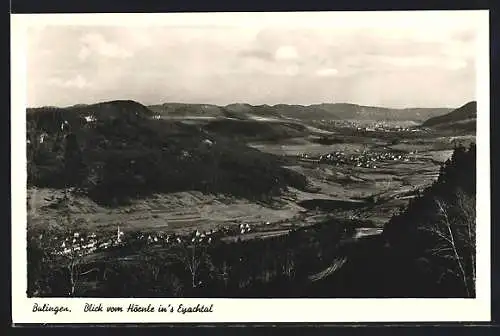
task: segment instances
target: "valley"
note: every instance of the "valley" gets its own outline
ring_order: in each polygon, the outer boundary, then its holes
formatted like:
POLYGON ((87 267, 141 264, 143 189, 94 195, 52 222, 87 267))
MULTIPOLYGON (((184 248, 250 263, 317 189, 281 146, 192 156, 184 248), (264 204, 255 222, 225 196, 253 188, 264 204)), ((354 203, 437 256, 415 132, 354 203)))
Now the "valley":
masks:
MULTIPOLYGON (((305 238, 313 232, 333 232, 335 241, 330 243, 320 238, 322 249, 315 253, 327 256, 302 270, 312 279, 323 279, 344 266, 344 259, 337 265, 330 262, 337 245, 379 236, 389 220, 437 179, 442 164, 451 158, 454 148, 476 142, 474 133, 445 129, 422 127, 418 122, 403 120, 395 121, 290 119, 277 116, 253 116, 242 119, 224 116, 174 115, 162 116, 149 112, 143 116, 130 110, 128 124, 118 123, 118 118, 100 123, 91 106, 85 122, 75 121, 73 131, 78 137, 87 159, 88 174, 81 187, 32 184, 28 186, 28 229, 34 236, 51 228, 59 232, 54 240, 56 254, 72 235, 78 234, 86 244, 77 251, 85 251, 85 264, 88 269, 97 262, 135 263, 151 253, 160 255, 183 244, 215 244, 213 248, 222 250, 221 244, 235 245, 261 241, 276 241, 301 231, 305 238), (107 123, 114 123, 130 134, 124 134, 110 128, 107 123), (90 146, 103 136, 96 148, 90 146), (136 190, 145 190, 140 194, 134 194, 136 190)), ((61 138, 54 124, 62 121, 44 119, 29 136, 30 144, 46 145, 61 138)), ((51 162, 37 167, 41 172, 58 167, 51 162)), ((112 111, 112 104, 105 108, 112 111)))

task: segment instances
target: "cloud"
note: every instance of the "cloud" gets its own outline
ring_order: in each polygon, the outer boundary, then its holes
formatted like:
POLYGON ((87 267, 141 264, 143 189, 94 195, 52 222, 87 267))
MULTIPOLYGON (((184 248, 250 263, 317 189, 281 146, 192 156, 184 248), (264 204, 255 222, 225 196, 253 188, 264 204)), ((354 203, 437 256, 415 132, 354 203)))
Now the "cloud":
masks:
POLYGON ((294 76, 298 75, 300 70, 298 66, 294 64, 292 65, 290 65, 285 68, 285 72, 284 74, 288 76, 294 76))
POLYGON ((63 88, 77 88, 81 89, 90 86, 90 84, 83 76, 79 75, 76 76, 76 77, 68 79, 63 79, 58 77, 54 77, 49 79, 49 84, 55 86, 63 88))
POLYGON ((463 60, 455 59, 457 60, 450 60, 446 65, 449 69, 454 70, 460 70, 466 68, 468 64, 467 61, 463 60))
POLYGON ((276 50, 275 55, 275 59, 278 60, 293 60, 298 58, 298 54, 296 48, 292 46, 281 46, 276 50))
POLYGON ((116 44, 108 42, 103 35, 96 33, 90 33, 84 35, 81 39, 82 46, 81 47, 78 56, 80 60, 86 60, 90 55, 94 53, 104 57, 113 58, 120 58, 122 59, 132 57, 133 55, 131 52, 123 48, 116 44))
POLYGON ((274 55, 271 52, 263 50, 245 50, 241 52, 238 55, 244 58, 255 58, 260 60, 271 61, 274 59, 274 55))
POLYGON ((325 69, 320 69, 316 71, 316 75, 322 77, 330 77, 338 75, 338 70, 333 68, 323 68, 325 69))
POLYGON ((378 57, 373 61, 379 64, 384 64, 392 67, 409 68, 435 68, 447 70, 458 70, 466 68, 468 64, 466 60, 458 58, 443 57, 439 55, 429 56, 426 57, 422 56, 392 57, 388 56, 378 57))

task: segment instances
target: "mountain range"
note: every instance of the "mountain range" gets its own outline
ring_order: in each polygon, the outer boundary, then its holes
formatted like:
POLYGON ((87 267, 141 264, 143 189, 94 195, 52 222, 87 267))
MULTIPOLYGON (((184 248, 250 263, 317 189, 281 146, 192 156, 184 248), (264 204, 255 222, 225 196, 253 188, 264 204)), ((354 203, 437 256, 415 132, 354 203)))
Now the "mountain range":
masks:
POLYGON ((396 121, 411 120, 421 123, 423 127, 444 128, 456 128, 469 129, 476 118, 476 102, 470 102, 456 109, 446 108, 409 108, 401 109, 367 106, 354 104, 340 103, 331 104, 327 103, 304 106, 283 104, 273 105, 254 105, 237 103, 224 106, 205 104, 168 103, 147 106, 131 100, 116 100, 89 105, 81 104, 63 108, 57 107, 49 107, 27 108, 28 119, 50 119, 52 124, 57 125, 53 121, 61 122, 65 120, 72 124, 80 124, 85 123, 85 118, 92 116, 100 120, 123 118, 131 119, 140 118, 149 118, 156 115, 167 117, 182 118, 186 117, 199 118, 227 118, 241 120, 275 119, 292 121, 331 120, 392 120, 396 121))
POLYGON ((433 117, 445 114, 451 112, 453 108, 391 108, 368 106, 346 103, 326 103, 310 105, 291 105, 287 104, 267 105, 254 105, 237 103, 224 106, 205 104, 166 103, 147 106, 153 111, 163 116, 178 117, 184 116, 197 117, 229 117, 239 119, 250 119, 255 117, 296 119, 304 121, 317 120, 341 120, 345 119, 362 120, 412 120, 421 122, 433 117))

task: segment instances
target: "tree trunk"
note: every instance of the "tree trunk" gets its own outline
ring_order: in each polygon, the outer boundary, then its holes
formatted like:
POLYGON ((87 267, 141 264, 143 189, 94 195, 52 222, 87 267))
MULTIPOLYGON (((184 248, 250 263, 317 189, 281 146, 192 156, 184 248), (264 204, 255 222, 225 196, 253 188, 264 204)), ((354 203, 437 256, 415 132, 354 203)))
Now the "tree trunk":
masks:
POLYGON ((68 268, 68 269, 70 273, 70 296, 74 296, 75 292, 75 283, 74 270, 74 266, 72 265, 71 264, 68 268))
POLYGON ((193 272, 191 275, 192 284, 192 288, 196 288, 197 287, 196 278, 196 272, 193 272))

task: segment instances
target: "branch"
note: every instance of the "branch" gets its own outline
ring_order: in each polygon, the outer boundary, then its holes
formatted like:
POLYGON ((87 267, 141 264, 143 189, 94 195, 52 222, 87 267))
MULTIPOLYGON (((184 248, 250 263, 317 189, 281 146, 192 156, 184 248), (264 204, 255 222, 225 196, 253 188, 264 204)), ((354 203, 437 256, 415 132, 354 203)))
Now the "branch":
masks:
POLYGON ((451 244, 452 243, 451 240, 436 228, 421 227, 420 230, 422 231, 426 231, 435 234, 440 238, 441 238, 447 242, 451 244))
POLYGON ((94 268, 90 270, 82 273, 79 274, 81 275, 85 275, 90 273, 94 271, 99 271, 99 268, 94 268))

